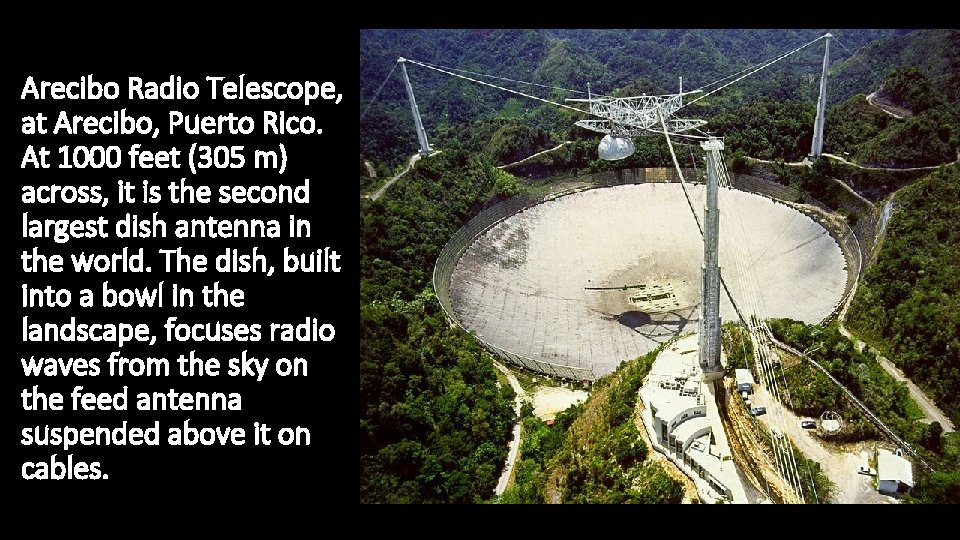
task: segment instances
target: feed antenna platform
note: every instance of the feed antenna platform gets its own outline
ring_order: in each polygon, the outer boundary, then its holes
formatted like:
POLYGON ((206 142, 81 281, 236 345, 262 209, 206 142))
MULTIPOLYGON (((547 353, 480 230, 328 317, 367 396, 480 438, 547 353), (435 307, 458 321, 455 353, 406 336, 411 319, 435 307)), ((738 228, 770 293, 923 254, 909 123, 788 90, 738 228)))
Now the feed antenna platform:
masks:
POLYGON ((576 121, 576 125, 605 135, 598 146, 599 158, 606 160, 619 160, 628 157, 634 153, 635 148, 631 137, 652 134, 662 134, 660 117, 667 118, 670 132, 679 134, 705 125, 707 121, 700 119, 675 119, 670 117, 684 106, 683 96, 700 93, 702 89, 683 93, 682 78, 680 92, 676 94, 624 97, 594 96, 589 93, 589 84, 587 98, 570 98, 565 101, 572 102, 587 103, 588 108, 587 112, 596 118, 576 121))

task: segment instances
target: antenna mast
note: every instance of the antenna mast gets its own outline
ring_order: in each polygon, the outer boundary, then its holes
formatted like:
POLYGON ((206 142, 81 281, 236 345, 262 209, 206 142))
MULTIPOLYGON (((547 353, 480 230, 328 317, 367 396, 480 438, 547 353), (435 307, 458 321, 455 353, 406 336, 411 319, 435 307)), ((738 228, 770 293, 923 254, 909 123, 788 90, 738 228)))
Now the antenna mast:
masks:
POLYGON ((400 57, 397 62, 400 64, 403 75, 408 96, 420 146, 420 154, 423 156, 429 155, 431 151, 423 125, 417 104, 414 95, 411 83, 410 83, 405 65, 407 59, 400 57))
POLYGON ((814 128, 814 132, 811 149, 810 156, 816 159, 821 155, 823 144, 823 134, 825 118, 825 112, 827 85, 829 58, 829 44, 833 34, 827 33, 825 36, 826 40, 825 51, 823 62, 817 113, 814 128))

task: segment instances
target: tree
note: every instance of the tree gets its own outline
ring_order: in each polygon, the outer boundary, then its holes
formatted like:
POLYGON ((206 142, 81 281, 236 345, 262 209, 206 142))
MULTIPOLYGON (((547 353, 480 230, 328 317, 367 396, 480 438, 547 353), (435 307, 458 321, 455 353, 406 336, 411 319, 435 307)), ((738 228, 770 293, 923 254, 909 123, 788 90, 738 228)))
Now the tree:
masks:
POLYGON ((924 438, 924 446, 934 452, 939 453, 942 448, 942 437, 943 429, 941 425, 938 421, 934 421, 929 425, 924 438))
POLYGON ((960 471, 956 470, 947 472, 935 471, 921 475, 918 484, 907 497, 908 502, 930 504, 942 504, 949 503, 956 504, 960 499, 960 471))

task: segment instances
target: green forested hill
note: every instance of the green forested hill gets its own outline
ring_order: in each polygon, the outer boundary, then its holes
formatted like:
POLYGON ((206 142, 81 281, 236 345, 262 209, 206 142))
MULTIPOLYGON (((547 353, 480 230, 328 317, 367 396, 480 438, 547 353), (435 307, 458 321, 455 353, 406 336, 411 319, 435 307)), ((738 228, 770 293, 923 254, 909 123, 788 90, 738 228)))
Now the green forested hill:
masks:
POLYGON ((865 95, 857 94, 841 104, 828 109, 825 134, 825 150, 841 156, 844 151, 858 163, 870 166, 897 167, 911 167, 937 165, 954 161, 960 141, 960 114, 957 107, 949 102, 920 70, 914 67, 894 69, 878 86, 877 93, 885 101, 896 105, 908 115, 901 119, 894 118, 868 102, 865 95))
MULTIPOLYGON (((557 101, 584 96, 548 87, 557 87, 585 92, 588 81, 594 92, 607 94, 676 92, 682 75, 685 90, 696 89, 822 36, 827 30, 736 30, 714 29, 674 30, 434 30, 363 30, 360 34, 360 82, 362 107, 366 107, 400 56, 438 65, 536 83, 543 86, 525 86, 503 80, 492 81, 557 101)), ((408 69, 428 135, 432 138, 459 124, 494 118, 512 118, 552 133, 555 143, 571 137, 572 119, 553 107, 409 64, 408 69)), ((695 116, 709 119, 721 114, 735 114, 736 109, 758 99, 815 104, 823 47, 818 43, 698 104, 695 116)), ((365 157, 397 165, 417 149, 405 91, 397 70, 387 82, 361 124, 361 152, 365 157)), ((830 30, 853 51, 879 38, 897 35, 898 30, 830 30)), ((846 84, 831 92, 831 99, 841 100, 857 92, 869 92, 869 88, 846 84)), ((835 47, 831 55, 835 62, 843 61, 851 53, 835 47)))
MULTIPOLYGON (((585 83, 590 81, 598 92, 609 93, 634 81, 646 81, 654 92, 675 91, 680 76, 685 77, 687 89, 697 88, 749 66, 776 56, 823 35, 828 30, 806 29, 765 29, 612 30, 448 30, 362 30, 360 38, 360 78, 362 99, 369 99, 400 56, 434 64, 538 83, 586 91, 585 83)), ((791 71, 819 74, 823 48, 814 45, 782 63, 791 71)), ((855 50, 880 38, 897 35, 897 30, 829 30, 855 50)), ((416 68, 417 72, 411 77, 427 92, 433 92, 450 77, 416 68)), ((384 88, 381 100, 406 99, 401 83, 384 88)), ((837 62, 850 56, 845 50, 834 48, 831 57, 837 62)))
POLYGON ((429 285, 434 261, 448 238, 502 186, 507 175, 463 152, 449 151, 420 161, 415 169, 390 189, 389 195, 376 201, 364 200, 361 210, 359 406, 360 502, 479 502, 492 496, 500 466, 505 459, 514 415, 510 404, 514 394, 508 384, 499 389, 490 358, 469 335, 448 323, 429 285))
POLYGON ((885 36, 866 45, 852 56, 837 60, 832 69, 831 102, 838 103, 857 93, 868 93, 877 88, 892 69, 909 66, 917 67, 924 76, 929 79, 934 89, 944 95, 955 106, 960 106, 960 30, 940 29, 928 29, 885 36))
POLYGON ((954 165, 940 170, 897 192, 895 202, 897 209, 887 227, 886 236, 874 264, 868 267, 851 306, 848 324, 872 342, 882 344, 891 357, 908 376, 931 393, 943 410, 956 422, 960 422, 960 401, 956 398, 960 383, 960 227, 960 166, 954 165))
POLYGON ((524 406, 524 429, 527 434, 522 445, 514 484, 504 493, 500 502, 509 504, 555 502, 589 504, 671 504, 682 502, 683 486, 668 474, 662 464, 647 458, 650 451, 638 430, 635 412, 639 389, 660 349, 643 356, 623 362, 615 372, 596 381, 586 402, 572 406, 557 416, 554 424, 550 428, 532 414, 532 405, 524 406))

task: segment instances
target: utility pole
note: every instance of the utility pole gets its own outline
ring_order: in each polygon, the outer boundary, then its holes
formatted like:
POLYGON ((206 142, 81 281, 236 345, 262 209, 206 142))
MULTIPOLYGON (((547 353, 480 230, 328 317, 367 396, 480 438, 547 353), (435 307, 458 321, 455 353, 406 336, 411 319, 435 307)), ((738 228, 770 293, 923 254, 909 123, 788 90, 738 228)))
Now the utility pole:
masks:
POLYGON ((422 122, 418 107, 416 102, 411 84, 405 67, 406 59, 401 56, 397 61, 401 66, 406 88, 417 133, 420 149, 420 153, 423 157, 429 155, 431 151, 422 122))
POLYGON ((719 313, 719 256, 718 252, 719 228, 718 195, 720 151, 724 149, 723 141, 719 139, 711 139, 700 143, 706 154, 707 166, 706 199, 703 228, 704 242, 704 254, 702 270, 701 296, 701 309, 699 323, 699 360, 705 381, 712 381, 722 377, 722 366, 720 362, 720 339, 721 323, 719 313))
POLYGON ((818 105, 814 128, 814 132, 811 149, 810 156, 815 159, 819 157, 822 152, 825 109, 826 102, 827 84, 829 60, 829 44, 833 34, 827 33, 825 36, 826 40, 825 51, 822 68, 818 105))

